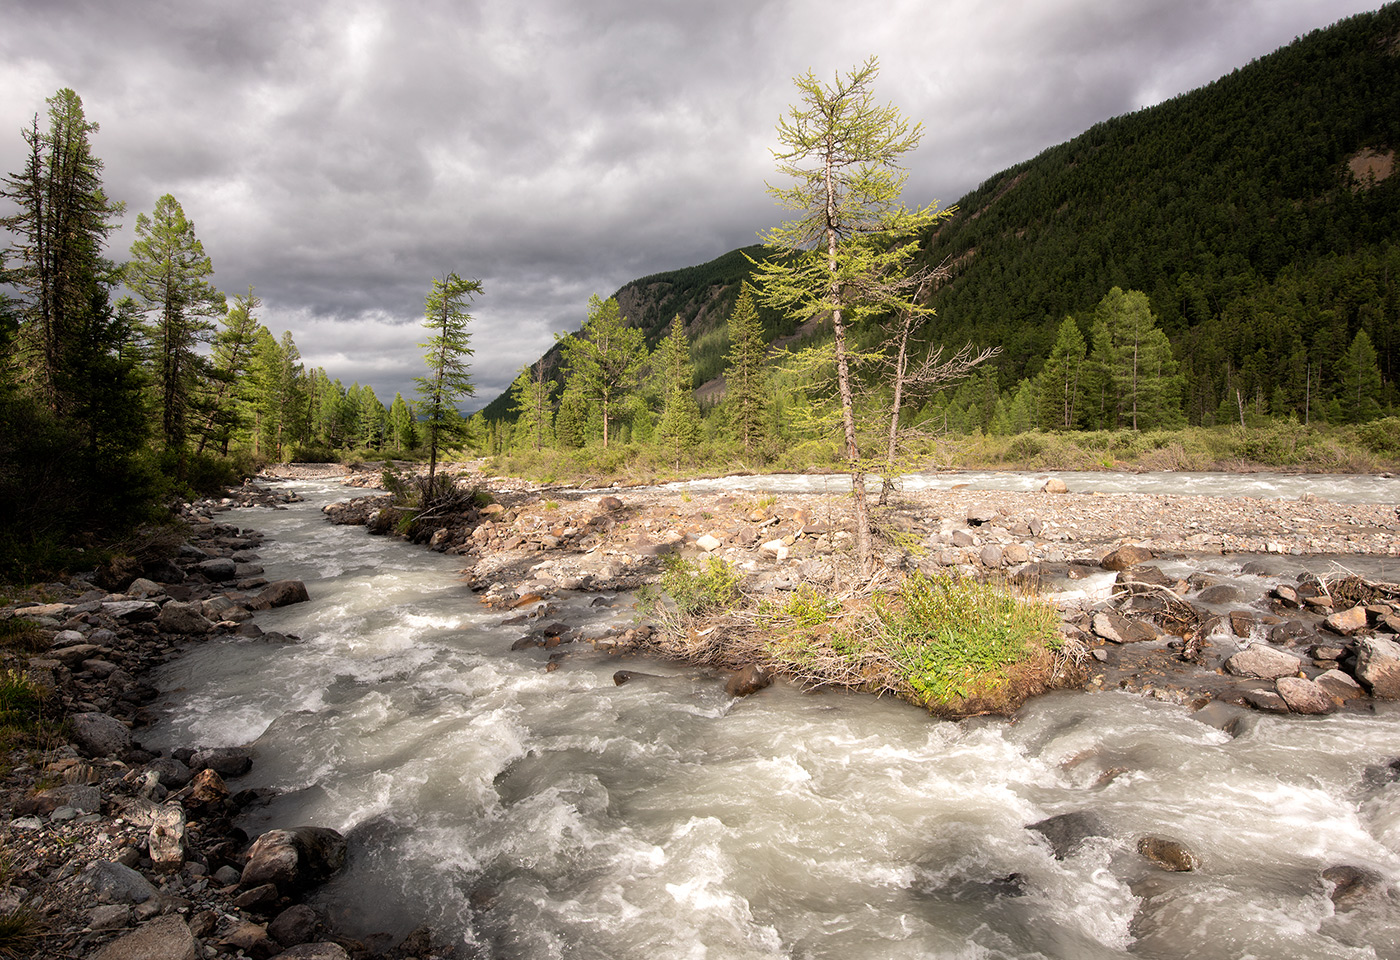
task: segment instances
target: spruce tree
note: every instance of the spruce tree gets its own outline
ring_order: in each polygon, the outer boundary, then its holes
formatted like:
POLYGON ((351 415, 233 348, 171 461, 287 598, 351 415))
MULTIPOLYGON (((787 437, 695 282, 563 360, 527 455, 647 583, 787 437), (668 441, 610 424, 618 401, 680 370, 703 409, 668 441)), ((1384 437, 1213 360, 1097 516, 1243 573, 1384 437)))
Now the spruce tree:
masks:
POLYGON ((553 380, 543 381, 543 356, 534 367, 527 366, 523 368, 513 384, 511 389, 515 397, 513 409, 517 416, 513 443, 516 448, 540 450, 549 442, 550 426, 553 416, 549 397, 557 385, 553 380))
POLYGON ((215 338, 212 353, 208 392, 202 403, 204 418, 198 449, 201 453, 211 441, 216 442, 222 454, 227 455, 231 438, 239 424, 239 409, 236 399, 239 382, 250 362, 258 325, 254 312, 261 304, 250 285, 247 294, 237 295, 233 306, 229 309, 215 338))
POLYGON ((578 336, 568 335, 561 338, 568 384, 585 397, 598 400, 601 407, 604 449, 608 447, 611 423, 618 405, 636 388, 638 376, 647 359, 644 333, 640 329, 629 326, 615 298, 604 301, 595 295, 589 300, 589 315, 578 336))
POLYGON ((1084 378, 1086 354, 1086 344, 1073 317, 1066 316, 1059 329, 1055 343, 1039 377, 1038 423, 1043 429, 1072 430, 1084 416, 1082 394, 1086 386, 1084 378))
POLYGON ((656 427, 657 438, 670 448, 676 468, 679 469, 682 450, 698 442, 701 432, 701 414, 694 396, 694 375, 690 355, 690 344, 679 314, 674 317, 668 336, 658 346, 655 362, 663 380, 664 402, 661 418, 656 427))
POLYGON ((430 498, 436 494, 435 475, 440 449, 452 439, 461 435, 465 425, 456 407, 456 402, 475 393, 469 371, 469 359, 473 353, 466 327, 472 318, 466 309, 472 298, 483 291, 479 280, 465 280, 453 271, 441 280, 434 278, 432 288, 426 299, 424 327, 429 331, 428 339, 419 345, 427 350, 424 356, 429 375, 415 378, 421 400, 420 409, 430 455, 427 491, 430 498))
POLYGON ((737 437, 742 443, 746 452, 750 452, 762 433, 768 402, 766 387, 765 362, 768 349, 753 298, 753 288, 744 281, 728 323, 730 350, 727 356, 728 366, 724 374, 726 387, 725 402, 737 437))
POLYGON ((1339 397, 1342 420, 1347 423, 1362 423, 1375 419, 1381 415, 1382 380, 1376 351, 1368 334, 1364 329, 1358 329, 1340 365, 1341 377, 1339 397))

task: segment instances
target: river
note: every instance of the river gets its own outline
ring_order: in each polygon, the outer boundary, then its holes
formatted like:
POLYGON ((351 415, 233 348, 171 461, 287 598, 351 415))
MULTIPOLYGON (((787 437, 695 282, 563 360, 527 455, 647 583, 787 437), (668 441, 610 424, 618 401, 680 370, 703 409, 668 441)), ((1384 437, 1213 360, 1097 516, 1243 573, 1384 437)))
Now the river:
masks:
MULTIPOLYGON (((295 645, 227 638, 200 645, 159 674, 164 719, 142 739, 155 747, 255 744, 255 768, 231 787, 274 787, 281 795, 244 815, 249 834, 276 826, 327 825, 350 837, 351 861, 313 900, 350 934, 396 933, 426 921, 469 956, 528 958, 1319 958, 1400 958, 1400 913, 1391 899, 1336 912, 1320 872, 1345 863, 1400 881, 1400 784, 1385 766, 1400 753, 1400 705, 1382 704, 1374 716, 1286 717, 1248 714, 1225 731, 1194 719, 1188 709, 1120 693, 1067 693, 1036 699, 1013 720, 940 721, 900 702, 839 693, 805 694, 781 683, 749 699, 730 700, 714 673, 659 663, 611 658, 578 643, 556 672, 546 672, 547 650, 509 651, 516 636, 457 579, 455 559, 324 521, 320 506, 356 493, 329 482, 298 483, 305 504, 222 515, 269 534, 261 553, 269 578, 304 579, 313 602, 257 614, 259 626, 301 636, 295 645), (1062 860, 1029 824, 1076 810, 1093 812, 1105 827, 1062 860), (1137 840, 1149 834, 1183 841, 1202 861, 1197 872, 1168 874, 1138 855, 1137 840), (617 687, 612 676, 621 666, 647 675, 617 687)), ((568 600, 557 616, 599 631, 632 618, 627 595, 568 600)))

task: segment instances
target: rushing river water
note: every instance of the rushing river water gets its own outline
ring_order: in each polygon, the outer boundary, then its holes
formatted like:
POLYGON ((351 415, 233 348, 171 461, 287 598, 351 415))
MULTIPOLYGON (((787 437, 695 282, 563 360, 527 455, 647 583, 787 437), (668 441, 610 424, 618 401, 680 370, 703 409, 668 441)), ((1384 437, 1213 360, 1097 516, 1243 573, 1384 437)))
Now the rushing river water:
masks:
MULTIPOLYGON (((1400 958, 1400 913, 1394 900, 1376 899, 1348 912, 1335 911, 1320 871, 1345 863, 1400 881, 1400 787, 1382 766, 1400 754, 1400 709, 1309 719, 1248 715, 1224 732, 1176 706, 1116 693, 1062 694, 1035 700, 1013 721, 937 722, 911 706, 861 695, 805 694, 783 684, 736 702, 710 672, 606 657, 579 643, 556 672, 545 672, 546 651, 509 651, 518 635, 455 578, 455 559, 325 522, 319 507, 348 493, 331 483, 300 484, 306 504, 222 515, 270 535, 261 552, 269 577, 305 579, 313 601, 257 615, 260 627, 300 635, 297 645, 222 638, 197 647, 162 673, 166 719, 144 739, 155 746, 255 744, 255 769, 233 787, 273 786, 281 796, 247 815, 248 832, 307 823, 331 826, 351 838, 350 865, 317 896, 342 929, 402 934, 421 921, 466 944, 463 955, 521 958, 1211 958, 1400 958), (1068 811, 1093 811, 1106 828, 1061 861, 1028 824, 1068 811), (1177 838, 1201 858, 1199 871, 1169 875, 1137 854, 1138 837, 1177 838), (650 674, 618 687, 611 677, 621 667, 650 674)), ((557 615, 599 630, 632 617, 627 596, 570 600, 557 615)))

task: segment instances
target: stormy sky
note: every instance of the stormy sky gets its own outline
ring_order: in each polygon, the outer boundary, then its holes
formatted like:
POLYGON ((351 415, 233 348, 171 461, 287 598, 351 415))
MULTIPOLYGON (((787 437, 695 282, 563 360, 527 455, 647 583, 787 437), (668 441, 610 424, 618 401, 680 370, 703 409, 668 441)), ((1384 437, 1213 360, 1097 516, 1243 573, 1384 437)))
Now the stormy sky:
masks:
POLYGON ((369 383, 386 403, 421 371, 422 306, 433 277, 452 271, 482 280, 484 292, 472 308, 476 408, 493 398, 562 331, 578 329, 591 293, 607 296, 632 278, 700 263, 750 242, 783 215, 766 193, 776 120, 797 98, 792 78, 809 70, 826 79, 874 54, 882 65, 875 93, 927 128, 909 163, 908 202, 950 204, 987 177, 1099 122, 1196 88, 1315 29, 1380 5, 1380 0, 812 0, 520 0, 516 2, 180 0, 0 0, 0 172, 22 168, 22 131, 57 88, 72 87, 100 128, 93 141, 109 195, 128 204, 110 256, 126 260, 135 218, 166 192, 178 198, 215 265, 215 284, 231 296, 253 285, 264 303, 259 316, 275 335, 290 329, 306 361, 348 384, 369 383))

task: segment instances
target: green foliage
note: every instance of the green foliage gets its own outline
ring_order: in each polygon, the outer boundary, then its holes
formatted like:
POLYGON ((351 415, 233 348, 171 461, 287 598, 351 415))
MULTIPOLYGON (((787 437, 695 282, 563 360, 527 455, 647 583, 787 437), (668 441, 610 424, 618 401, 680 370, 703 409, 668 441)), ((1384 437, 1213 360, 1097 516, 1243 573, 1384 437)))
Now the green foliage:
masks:
POLYGON ((603 447, 608 447, 615 407, 637 387, 637 379, 647 360, 645 337, 640 329, 629 325, 614 297, 605 301, 594 295, 589 302, 589 315, 578 336, 566 335, 560 338, 566 377, 566 392, 572 388, 580 397, 597 400, 600 405, 603 447))
POLYGON ((0 913, 0 958, 20 960, 20 958, 37 956, 32 952, 38 945, 42 928, 38 915, 28 908, 20 908, 11 911, 0 913))
POLYGON ((656 427, 656 438, 671 450, 676 468, 679 469, 683 451, 693 446, 699 439, 701 432, 701 413, 693 393, 693 372, 690 360, 689 342, 679 314, 673 320, 670 334, 662 341, 656 352, 655 361, 663 380, 663 410, 656 427))
POLYGON ((726 392, 725 401, 735 432, 747 452, 751 451, 760 439, 766 418, 768 403, 766 388, 765 364, 768 346, 764 339, 751 287, 744 283, 728 323, 729 352, 727 356, 728 366, 725 372, 726 392))
POLYGON ((451 441, 464 435, 465 425, 456 407, 457 400, 475 394, 469 372, 469 359, 473 353, 466 328, 472 317, 465 311, 472 298, 483 291, 479 280, 465 280, 454 272, 441 279, 434 278, 431 290, 425 301, 425 319, 423 325, 429 332, 428 339, 420 344, 426 351, 424 358, 429 371, 427 376, 415 378, 420 398, 419 410, 429 449, 430 460, 428 482, 431 487, 434 478, 439 451, 451 441))
POLYGON ((801 629, 812 629, 838 619, 845 610, 839 598, 807 584, 802 584, 780 602, 762 601, 759 606, 759 622, 770 627, 779 626, 801 629))
POLYGON ((25 674, 15 669, 0 670, 0 730, 33 732, 42 719, 42 709, 45 699, 44 691, 25 674))
POLYGON ((673 599, 681 613, 687 617, 694 617, 725 609, 737 602, 740 596, 738 586, 742 576, 722 559, 710 556, 699 560, 688 560, 676 555, 664 557, 660 585, 663 591, 673 599))

